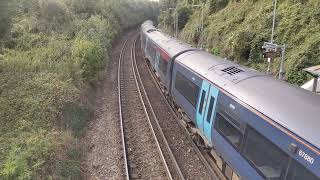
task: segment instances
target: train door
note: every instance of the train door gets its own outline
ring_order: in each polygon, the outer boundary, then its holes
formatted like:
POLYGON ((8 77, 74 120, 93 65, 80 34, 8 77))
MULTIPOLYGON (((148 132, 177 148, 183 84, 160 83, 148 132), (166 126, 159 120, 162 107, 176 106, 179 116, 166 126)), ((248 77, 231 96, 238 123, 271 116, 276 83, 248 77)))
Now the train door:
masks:
POLYGON ((216 109, 216 105, 219 91, 218 89, 211 85, 205 80, 203 80, 201 89, 200 98, 197 108, 197 113, 196 117, 197 121, 197 125, 200 130, 210 143, 211 143, 211 133, 213 120, 215 116, 216 109))
POLYGON ((210 84, 205 80, 203 80, 201 88, 200 94, 196 111, 196 120, 197 126, 201 131, 203 128, 203 121, 205 113, 206 108, 205 108, 209 92, 209 90, 210 84))

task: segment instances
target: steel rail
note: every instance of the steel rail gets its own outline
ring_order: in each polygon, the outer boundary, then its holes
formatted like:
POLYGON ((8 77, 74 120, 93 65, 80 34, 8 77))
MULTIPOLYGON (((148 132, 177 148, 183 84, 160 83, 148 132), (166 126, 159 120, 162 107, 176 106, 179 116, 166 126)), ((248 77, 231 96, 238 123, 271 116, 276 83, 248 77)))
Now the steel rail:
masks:
POLYGON ((121 62, 122 57, 124 53, 124 50, 127 44, 128 40, 129 39, 126 39, 123 45, 119 56, 118 65, 118 103, 120 123, 121 131, 122 145, 123 151, 123 155, 125 170, 125 174, 126 178, 124 179, 128 180, 130 179, 129 174, 127 159, 127 155, 125 141, 124 131, 123 124, 122 112, 121 103, 121 90, 120 85, 121 87, 120 80, 121 62))
POLYGON ((165 167, 166 171, 167 174, 170 180, 174 179, 172 177, 172 176, 162 152, 160 145, 157 138, 153 127, 149 116, 147 111, 146 106, 143 100, 142 93, 141 95, 141 90, 137 79, 137 75, 135 69, 134 63, 135 59, 135 45, 137 40, 139 36, 137 36, 132 46, 131 53, 131 58, 132 62, 131 65, 133 72, 134 78, 138 92, 140 100, 143 106, 142 106, 146 116, 150 128, 153 136, 156 142, 157 148, 161 157, 162 162, 165 167))
MULTIPOLYGON (((118 62, 118 96, 119 114, 121 130, 122 142, 123 150, 123 154, 125 170, 125 178, 126 180, 130 180, 131 179, 130 174, 128 160, 128 154, 126 144, 126 136, 124 130, 124 125, 123 116, 124 112, 122 110, 122 93, 121 84, 124 80, 125 79, 121 79, 121 73, 123 68, 122 66, 123 56, 125 52, 125 50, 128 44, 128 38, 124 43, 121 50, 118 62)), ((133 71, 134 80, 138 91, 138 95, 142 105, 145 116, 149 125, 149 127, 156 144, 159 155, 160 153, 160 158, 166 172, 167 177, 171 180, 173 179, 171 175, 171 173, 168 167, 165 159, 162 152, 158 141, 153 128, 145 105, 140 90, 139 85, 134 68, 133 61, 133 57, 135 46, 137 39, 138 38, 136 38, 133 43, 131 49, 131 67, 133 71)))
MULTIPOLYGON (((185 180, 185 179, 177 162, 167 141, 165 137, 161 127, 159 123, 149 99, 149 98, 147 95, 147 93, 143 84, 142 81, 139 70, 137 66, 136 57, 135 47, 134 47, 133 62, 135 70, 136 68, 137 73, 137 77, 141 85, 141 87, 142 93, 143 93, 146 100, 146 104, 150 107, 150 111, 152 116, 155 120, 156 126, 158 127, 155 127, 159 130, 161 138, 162 138, 165 144, 165 147, 169 154, 170 158, 173 163, 177 173, 178 173, 178 175, 181 180, 185 180)), ((134 45, 134 46, 136 45, 136 41, 134 45)), ((139 89, 139 93, 141 94, 140 91, 139 89)), ((150 125, 152 126, 151 123, 150 121, 150 125)))
MULTIPOLYGON (((161 95, 165 100, 164 102, 166 103, 169 108, 171 112, 178 121, 179 124, 189 135, 190 133, 186 127, 177 115, 173 108, 169 103, 167 99, 163 93, 160 87, 160 85, 158 81, 156 79, 154 73, 151 72, 150 68, 147 68, 149 73, 153 80, 153 81, 156 85, 157 89, 161 95)), ((224 179, 224 177, 220 177, 219 173, 215 172, 212 168, 212 167, 208 161, 204 156, 201 151, 200 151, 198 147, 190 136, 190 134, 188 137, 188 138, 194 148, 196 152, 199 156, 201 160, 206 167, 210 172, 213 178, 219 176, 219 179, 224 179)), ((214 169, 216 169, 215 167, 214 169)))

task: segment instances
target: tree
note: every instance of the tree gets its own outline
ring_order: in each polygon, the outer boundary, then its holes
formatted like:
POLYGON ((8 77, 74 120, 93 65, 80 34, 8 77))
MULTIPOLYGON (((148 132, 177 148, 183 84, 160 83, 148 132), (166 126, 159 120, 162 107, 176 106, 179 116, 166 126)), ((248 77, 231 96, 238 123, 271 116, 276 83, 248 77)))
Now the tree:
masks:
POLYGON ((179 8, 178 9, 178 18, 179 20, 178 25, 180 30, 184 28, 189 19, 189 18, 192 13, 192 12, 188 7, 184 6, 179 8))
POLYGON ((0 3, 0 40, 2 40, 7 37, 9 30, 10 32, 10 24, 9 7, 9 0, 1 0, 0 3))

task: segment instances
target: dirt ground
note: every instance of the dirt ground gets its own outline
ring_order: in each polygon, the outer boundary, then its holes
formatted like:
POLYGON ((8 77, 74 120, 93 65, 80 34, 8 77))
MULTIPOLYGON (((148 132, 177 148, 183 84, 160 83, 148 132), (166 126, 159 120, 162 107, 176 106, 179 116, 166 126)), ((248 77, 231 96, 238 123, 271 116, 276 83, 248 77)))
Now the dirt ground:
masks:
POLYGON ((121 134, 119 116, 118 107, 117 78, 118 60, 121 49, 126 37, 130 35, 131 32, 127 33, 115 42, 111 52, 110 58, 106 66, 104 73, 104 78, 101 84, 98 88, 96 98, 94 117, 88 124, 86 135, 82 138, 81 143, 83 147, 84 155, 83 160, 81 164, 83 172, 83 179, 123 179, 123 167, 121 134))

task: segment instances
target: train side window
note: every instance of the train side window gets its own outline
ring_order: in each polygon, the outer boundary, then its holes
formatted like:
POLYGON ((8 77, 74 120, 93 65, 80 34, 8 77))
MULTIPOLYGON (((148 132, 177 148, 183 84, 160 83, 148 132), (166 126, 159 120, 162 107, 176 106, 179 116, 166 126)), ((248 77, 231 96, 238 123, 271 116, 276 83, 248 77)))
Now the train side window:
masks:
POLYGON ((244 156, 258 171, 261 174, 267 179, 280 180, 284 179, 286 170, 288 165, 289 158, 287 154, 285 154, 282 150, 267 139, 262 135, 248 125, 247 130, 245 137, 245 143, 243 148, 243 152, 242 152, 244 156))
POLYGON ((193 105, 194 108, 196 105, 196 104, 198 97, 199 91, 199 87, 179 72, 178 71, 176 76, 175 83, 175 88, 193 105))
POLYGON ((160 56, 159 67, 161 71, 162 71, 165 76, 166 76, 167 72, 167 68, 168 62, 160 56))
POLYGON ((308 170, 303 166, 299 163, 294 160, 293 160, 290 166, 287 176, 286 180, 304 180, 302 179, 309 180, 319 180, 320 178, 317 177, 308 170))
POLYGON ((204 103, 205 95, 206 95, 206 91, 204 90, 202 90, 201 101, 200 99, 200 104, 198 112, 200 114, 202 114, 203 107, 204 103))
POLYGON ((208 114, 206 120, 208 122, 210 122, 213 110, 213 106, 215 101, 215 98, 211 96, 208 109, 208 114))
POLYGON ((238 151, 243 137, 242 133, 227 120, 221 113, 217 113, 215 127, 221 135, 225 137, 238 151))
POLYGON ((153 46, 153 44, 150 48, 151 55, 152 59, 154 59, 155 61, 156 57, 156 52, 153 46))
POLYGON ((152 42, 151 41, 148 45, 148 49, 149 55, 153 61, 154 59, 155 61, 156 56, 156 52, 153 46, 154 46, 152 42))

